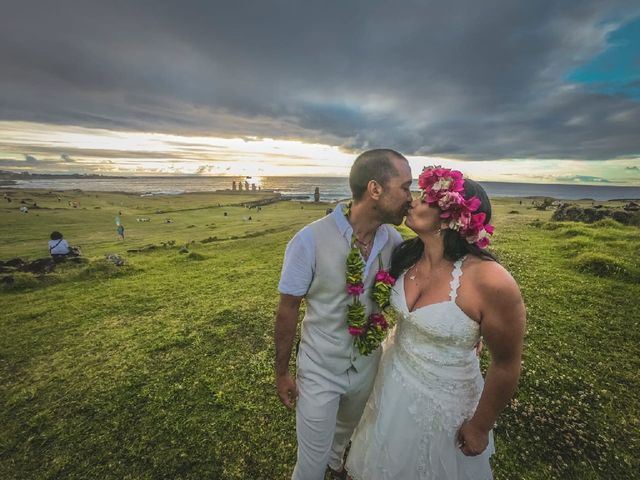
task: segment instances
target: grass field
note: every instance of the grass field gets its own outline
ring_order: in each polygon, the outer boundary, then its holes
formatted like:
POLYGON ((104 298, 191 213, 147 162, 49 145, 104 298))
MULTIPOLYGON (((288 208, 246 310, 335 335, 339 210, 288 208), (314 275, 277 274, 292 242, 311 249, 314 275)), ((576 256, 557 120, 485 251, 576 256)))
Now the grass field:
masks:
MULTIPOLYGON (((0 259, 47 257, 47 240, 51 230, 61 230, 72 245, 80 245, 90 263, 78 265, 65 264, 43 278, 18 273, 13 284, 2 287, 0 322, 0 479, 288 479, 295 460, 294 416, 276 400, 272 370, 272 330, 281 260, 288 239, 303 225, 322 216, 328 205, 279 202, 251 210, 238 204, 269 194, 192 194, 175 197, 143 197, 121 194, 6 190, 14 201, 0 204, 0 259), (117 240, 114 219, 119 211, 127 233, 125 242, 117 240), (122 255, 127 264, 118 268, 103 259, 108 252, 122 255), (22 215, 18 210, 21 201, 41 207, 22 215), (150 244, 159 248, 141 253, 126 252, 150 244), (188 253, 178 253, 187 244, 188 253)), ((495 252, 520 284, 529 315, 522 378, 517 396, 501 417, 496 432, 495 478, 500 479, 640 479, 640 346, 640 229, 605 220, 593 225, 549 222, 551 212, 531 209, 531 200, 495 199, 495 252)))

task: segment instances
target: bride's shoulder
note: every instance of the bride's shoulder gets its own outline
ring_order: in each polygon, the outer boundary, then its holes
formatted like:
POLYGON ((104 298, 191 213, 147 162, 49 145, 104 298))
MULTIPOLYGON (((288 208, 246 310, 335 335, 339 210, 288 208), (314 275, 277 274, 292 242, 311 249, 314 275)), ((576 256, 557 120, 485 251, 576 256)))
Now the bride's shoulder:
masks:
POLYGON ((478 289, 488 291, 519 291, 516 281, 506 269, 496 261, 482 259, 478 257, 470 255, 465 260, 463 269, 466 276, 471 279, 478 289))

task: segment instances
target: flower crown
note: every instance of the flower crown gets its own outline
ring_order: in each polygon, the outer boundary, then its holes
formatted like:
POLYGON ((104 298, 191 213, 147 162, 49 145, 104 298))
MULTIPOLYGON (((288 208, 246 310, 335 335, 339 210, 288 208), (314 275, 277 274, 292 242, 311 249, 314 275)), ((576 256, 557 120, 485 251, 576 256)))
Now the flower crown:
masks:
POLYGON ((478 213, 472 213, 479 209, 481 202, 476 196, 467 199, 463 198, 464 186, 463 174, 459 171, 435 166, 424 167, 417 184, 423 190, 422 200, 432 206, 437 205, 442 211, 440 217, 446 221, 449 229, 457 231, 465 238, 468 243, 474 244, 480 248, 486 248, 490 241, 490 237, 494 231, 494 227, 490 224, 485 224, 486 214, 482 212, 478 213))

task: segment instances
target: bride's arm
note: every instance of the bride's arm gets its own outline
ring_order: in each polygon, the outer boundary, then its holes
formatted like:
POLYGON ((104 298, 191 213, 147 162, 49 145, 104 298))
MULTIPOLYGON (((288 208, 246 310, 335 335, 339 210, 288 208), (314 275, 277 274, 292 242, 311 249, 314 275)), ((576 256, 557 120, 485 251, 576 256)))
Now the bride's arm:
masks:
POLYGON ((522 349, 525 326, 525 309, 518 286, 509 273, 496 263, 487 262, 484 266, 482 275, 477 277, 479 290, 482 299, 481 312, 481 332, 485 343, 491 355, 491 360, 486 376, 484 388, 476 410, 472 418, 462 425, 458 437, 464 455, 477 455, 487 447, 488 435, 498 416, 514 394, 520 374, 522 349))

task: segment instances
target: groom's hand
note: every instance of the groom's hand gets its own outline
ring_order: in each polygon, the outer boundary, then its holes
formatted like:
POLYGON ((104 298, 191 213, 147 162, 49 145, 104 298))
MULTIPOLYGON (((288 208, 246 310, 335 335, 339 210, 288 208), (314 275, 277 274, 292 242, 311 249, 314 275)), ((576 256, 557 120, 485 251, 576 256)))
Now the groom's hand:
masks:
POLYGON ((295 402, 297 398, 298 394, 297 386, 295 381, 291 374, 287 372, 288 373, 276 377, 276 386, 279 397, 283 404, 289 408, 293 410, 295 402))

